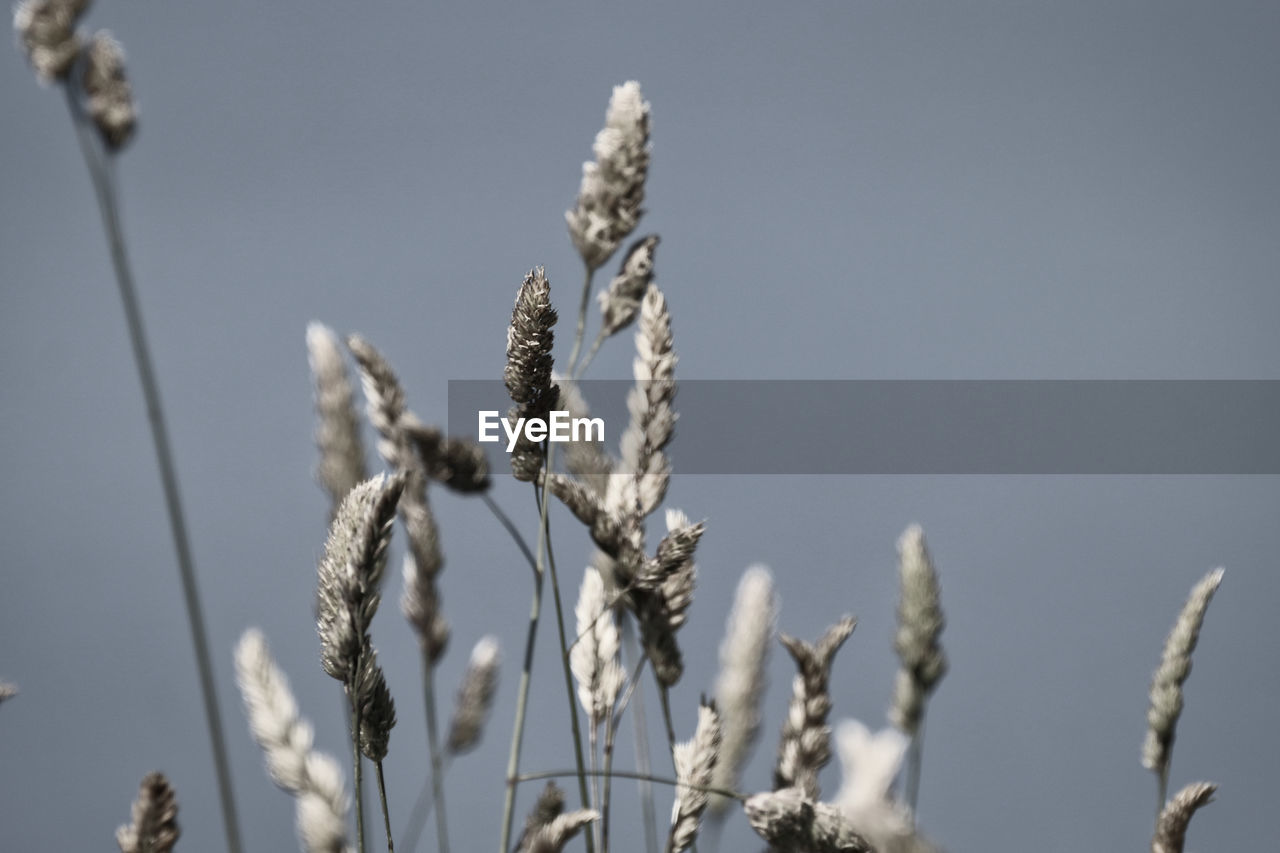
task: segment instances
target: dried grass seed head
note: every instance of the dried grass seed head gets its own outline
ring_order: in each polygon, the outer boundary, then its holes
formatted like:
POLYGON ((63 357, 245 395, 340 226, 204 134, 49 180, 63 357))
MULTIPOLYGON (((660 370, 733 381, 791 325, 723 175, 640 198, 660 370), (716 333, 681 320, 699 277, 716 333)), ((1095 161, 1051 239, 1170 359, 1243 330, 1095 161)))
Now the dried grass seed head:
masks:
POLYGON ((178 806, 173 788, 162 772, 151 772, 142 779, 138 795, 132 806, 131 812, 132 822, 117 829, 116 839, 122 853, 168 853, 172 851, 181 833, 177 820, 178 806))
MULTIPOLYGON (((771 573, 765 566, 752 566, 745 571, 737 587, 734 603, 727 621, 725 635, 719 650, 720 668, 715 687, 716 704, 723 722, 721 755, 714 772, 713 783, 714 787, 733 790, 738 786, 739 778, 757 740, 762 718, 761 706, 767 689, 767 664, 778 613, 778 602, 771 573)), ((711 804, 712 811, 723 812, 731 800, 713 794, 711 804)))
POLYGON ((589 270, 597 269, 607 262, 619 246, 634 230, 643 213, 645 185, 650 159, 649 128, 649 104, 643 100, 639 82, 631 81, 614 88, 606 114, 605 126, 597 135, 593 148, 596 161, 584 163, 581 184, 574 209, 565 214, 572 241, 589 270))
POLYGON ((523 845, 518 848, 518 853, 560 853, 568 842, 587 824, 599 819, 599 813, 593 810, 584 809, 561 814, 525 837, 523 845))
POLYGON ((1150 703, 1147 716, 1148 728, 1142 750, 1142 766, 1162 774, 1167 769, 1176 732, 1176 726, 1183 707, 1183 685, 1191 672, 1192 658, 1208 606, 1223 579, 1224 569, 1218 568, 1208 573, 1194 587, 1164 645, 1160 663, 1153 676, 1150 692, 1150 703))
POLYGON ((444 436, 438 428, 421 423, 412 413, 407 413, 403 424, 406 436, 428 478, 459 494, 471 494, 487 491, 491 485, 490 475, 487 457, 477 442, 467 439, 444 436))
POLYGON ((745 801, 744 810, 753 829, 779 853, 873 853, 873 849, 867 841, 854 830, 834 806, 812 801, 796 788, 785 788, 774 792, 756 794, 745 801))
POLYGON ((656 235, 649 235, 634 242, 628 250, 617 275, 613 278, 608 288, 597 295, 602 316, 601 336, 608 337, 616 334, 631 324, 639 312, 641 301, 654 277, 655 254, 660 238, 656 235))
POLYGON ((269 775, 273 782, 296 797, 298 833, 305 849, 314 853, 335 853, 347 850, 346 825, 350 804, 339 765, 329 756, 313 749, 312 726, 300 716, 286 677, 272 658, 265 637, 254 628, 245 632, 237 646, 235 657, 238 683, 253 736, 263 750, 269 775))
POLYGON ((525 823, 514 849, 518 851, 526 849, 533 836, 541 829, 556 819, 564 811, 565 799, 564 791, 552 781, 548 781, 539 795, 526 819, 525 823))
POLYGON ((474 647, 456 699, 454 711, 446 744, 448 752, 455 755, 464 753, 474 748, 479 743, 497 691, 500 661, 500 650, 497 638, 492 635, 485 635, 474 647))
POLYGON ((360 747, 363 754, 374 762, 382 761, 386 757, 390 733, 396 722, 394 703, 385 680, 385 676, 377 661, 376 649, 367 644, 360 654, 360 672, 356 685, 356 700, 360 706, 360 747))
POLYGON ((367 628, 380 601, 379 589, 398 501, 404 487, 404 477, 378 475, 354 488, 343 501, 334 519, 318 569, 318 624, 324 670, 330 675, 346 684, 352 683, 355 663, 367 639, 367 628))
POLYGON ((819 795, 818 774, 831 758, 830 733, 827 721, 832 705, 829 683, 834 656, 854 629, 857 621, 850 616, 844 616, 813 645, 785 634, 780 634, 780 640, 795 661, 798 673, 793 682, 793 693, 787 717, 783 725, 774 775, 775 790, 796 786, 806 798, 817 800, 819 795))
POLYGON ((620 635, 600 573, 592 567, 586 567, 575 610, 577 639, 570 651, 570 668, 578 686, 578 697, 592 727, 596 727, 605 721, 617 698, 625 679, 625 673, 620 661, 620 635))
POLYGON ((315 388, 315 406, 317 417, 315 439, 320 455, 316 478, 330 495, 334 513, 348 492, 368 477, 353 391, 339 339, 332 329, 318 322, 312 322, 307 326, 306 337, 309 364, 315 388))
POLYGON ((102 31, 92 36, 85 52, 85 70, 81 84, 87 99, 87 111, 109 152, 116 152, 125 146, 136 131, 137 111, 126 72, 125 57, 122 47, 109 33, 102 31))
MULTIPOLYGON (((538 266, 527 275, 518 293, 508 331, 507 360, 504 370, 504 381, 515 406, 508 416, 514 421, 520 418, 546 420, 552 407, 559 399, 558 389, 552 382, 554 331, 557 314, 550 301, 550 286, 543 269, 538 266)), ((510 457, 513 474, 521 481, 531 482, 536 479, 546 453, 542 447, 530 441, 522 429, 510 457)))
POLYGON ((1186 833, 1190 820, 1198 809, 1213 801, 1213 796, 1217 789, 1216 784, 1200 782, 1187 785, 1170 799, 1159 815, 1151 846, 1152 853, 1183 853, 1186 833))
POLYGON ((0 680, 0 703, 15 697, 20 693, 19 688, 14 684, 0 680))
POLYGON ((939 641, 946 622, 940 603, 940 588, 937 573, 919 525, 910 525, 898 540, 900 588, 897 629, 894 643, 901 665, 895 684, 894 696, 889 715, 891 722, 907 734, 914 734, 923 716, 926 700, 947 672, 948 662, 939 641))
POLYGON ((722 734, 721 720, 713 702, 704 700, 700 706, 695 734, 691 740, 677 744, 673 749, 673 760, 676 772, 677 786, 666 853, 681 853, 693 844, 709 801, 709 793, 703 789, 710 784, 719 758, 722 734))
POLYGON ((14 7, 14 26, 30 64, 41 82, 47 84, 66 77, 74 64, 82 45, 76 31, 76 24, 89 6, 89 0, 24 0, 14 7))

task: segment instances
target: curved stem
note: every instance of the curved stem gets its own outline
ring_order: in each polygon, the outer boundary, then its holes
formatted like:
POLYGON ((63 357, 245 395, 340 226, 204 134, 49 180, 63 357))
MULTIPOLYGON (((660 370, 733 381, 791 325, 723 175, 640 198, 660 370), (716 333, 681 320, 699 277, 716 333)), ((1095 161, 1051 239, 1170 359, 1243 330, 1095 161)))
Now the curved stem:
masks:
POLYGON ((536 574, 538 570, 535 556, 513 521, 488 493, 482 493, 481 498, 490 511, 512 538, 531 568, 536 574))
MULTIPOLYGON (((656 776, 640 772, 615 769, 611 771, 612 775, 619 778, 635 779, 674 787, 682 785, 691 789, 718 795, 741 802, 746 800, 747 796, 738 792, 720 788, 681 782, 673 778, 656 776)), ((524 782, 560 778, 566 778, 577 775, 577 770, 565 770, 543 771, 523 774, 515 778, 516 782, 524 782)))
POLYGON ((606 337, 602 328, 593 341, 582 361, 577 367, 571 378, 576 381, 580 379, 594 359, 606 337))
POLYGON ((584 338, 586 318, 589 302, 591 284, 594 273, 593 268, 587 267, 581 296, 574 342, 567 364, 565 374, 571 377, 575 376, 574 369, 584 338))
POLYGON ((240 853, 242 846, 207 634, 176 473, 159 391, 127 254, 118 208, 118 201, 107 161, 103 161, 69 82, 64 88, 80 147, 89 171, 107 238, 137 371, 142 388, 175 549, 186 611, 196 658, 204 708, 214 761, 225 834, 229 852, 240 853))
MULTIPOLYGON (((579 774, 579 790, 584 809, 590 807, 590 798, 583 752, 578 709, 570 663, 563 611, 548 523, 548 503, 544 485, 539 504, 543 533, 540 537, 545 545, 561 654, 561 661, 569 705, 569 711, 576 764, 579 774)), ((588 832, 585 836, 587 853, 594 853, 595 847, 593 837, 594 833, 588 832)), ((554 445, 549 445, 546 470, 550 473, 554 454, 554 445)), ((535 485, 535 495, 539 494, 535 485)))
POLYGON ((390 825, 389 815, 383 770, 383 761, 376 761, 376 773, 382 813, 384 820, 384 825, 388 849, 388 853, 394 853, 394 846, 392 833, 390 825))

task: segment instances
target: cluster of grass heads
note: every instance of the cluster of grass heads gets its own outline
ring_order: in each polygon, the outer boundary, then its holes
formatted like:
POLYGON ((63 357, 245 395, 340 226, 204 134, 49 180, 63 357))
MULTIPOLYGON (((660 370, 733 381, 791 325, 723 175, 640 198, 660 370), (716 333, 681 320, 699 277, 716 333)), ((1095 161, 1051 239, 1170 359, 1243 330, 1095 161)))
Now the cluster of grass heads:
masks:
MULTIPOLYGON (((637 82, 615 87, 566 224, 584 269, 568 356, 556 359, 557 310, 546 271, 535 266, 519 284, 506 334, 505 383, 515 418, 546 419, 553 410, 585 415, 589 407, 576 385, 603 346, 634 325, 634 384, 627 397, 629 422, 616 449, 585 440, 561 446, 522 435, 508 455, 512 477, 530 485, 539 533, 532 545, 494 498, 487 458, 469 437, 449 436, 412 410, 395 370, 370 341, 314 323, 306 330, 317 408, 318 478, 332 499, 330 529, 317 570, 315 608, 322 669, 340 684, 348 727, 353 792, 348 792, 342 762, 322 752, 262 634, 250 628, 235 649, 237 674, 250 731, 263 750, 270 779, 295 798, 299 841, 309 851, 415 848, 427 823, 434 823, 436 848, 449 850, 445 780, 450 764, 476 746, 494 716, 512 723, 497 842, 499 851, 558 851, 579 837, 589 853, 619 845, 610 824, 615 779, 637 779, 648 853, 717 847, 720 822, 741 814, 771 850, 790 851, 935 851, 915 822, 928 701, 947 673, 940 577, 919 526, 909 526, 898 542, 901 589, 895 647, 900 663, 888 715, 892 727, 876 732, 850 719, 833 728, 831 678, 856 621, 847 615, 811 641, 779 632, 774 576, 759 565, 743 573, 725 633, 714 695, 695 702, 679 688, 685 670, 680 637, 696 592, 698 545, 707 525, 666 504, 676 423, 676 352, 671 309, 655 278, 658 235, 634 236, 643 215, 650 154, 649 111, 637 82), (515 708, 493 709, 501 655, 492 636, 475 645, 445 728, 435 678, 452 636, 438 582, 446 562, 429 495, 439 489, 478 496, 528 565, 531 593, 515 708), (398 714, 372 638, 395 530, 405 539, 401 609, 419 644, 429 757, 421 793, 400 834, 389 811, 383 769, 398 714), (521 765, 536 642, 549 629, 556 635, 567 707, 563 718, 539 724, 566 726, 574 747, 563 768, 532 770, 521 765), (763 730, 766 662, 777 641, 793 659, 796 672, 769 780, 743 779, 743 769, 763 730), (558 576, 548 509, 553 499, 567 508, 595 549, 581 581, 558 576), (644 739, 646 702, 655 701, 664 725, 670 773, 655 771, 644 739), (564 777, 571 793, 548 781, 516 834, 516 793, 521 784, 564 777), (615 740, 628 722, 636 727, 637 768, 615 767, 615 740), (835 755, 844 770, 842 789, 825 799, 818 776, 835 755), (598 294, 598 331, 588 335, 596 274, 617 258, 617 272, 598 294), (367 418, 385 471, 369 476, 362 432, 367 418), (671 819, 662 827, 656 817, 653 785, 672 786, 671 819), (376 779, 380 820, 366 814, 362 792, 367 768, 376 779), (357 367, 365 406, 362 419, 348 361, 357 367), (579 591, 572 611, 564 595, 579 591), (661 510, 661 533, 650 525, 661 510)), ((22 46, 40 79, 63 88, 100 206, 150 420, 204 700, 228 851, 243 849, 202 610, 158 389, 125 248, 112 166, 136 124, 122 51, 105 33, 85 39, 76 28, 89 0, 24 0, 14 15, 22 46)), ((1157 777, 1157 814, 1151 850, 1180 852, 1190 818, 1216 787, 1196 782, 1166 800, 1172 748, 1192 656, 1209 601, 1223 578, 1219 568, 1198 583, 1172 629, 1153 679, 1143 762, 1157 777)), ((116 835, 125 853, 172 850, 180 837, 175 790, 162 774, 144 777, 128 823, 116 835)), ((487 333, 500 341, 503 326, 497 317, 487 333)), ((0 683, 0 702, 17 692, 0 683)))

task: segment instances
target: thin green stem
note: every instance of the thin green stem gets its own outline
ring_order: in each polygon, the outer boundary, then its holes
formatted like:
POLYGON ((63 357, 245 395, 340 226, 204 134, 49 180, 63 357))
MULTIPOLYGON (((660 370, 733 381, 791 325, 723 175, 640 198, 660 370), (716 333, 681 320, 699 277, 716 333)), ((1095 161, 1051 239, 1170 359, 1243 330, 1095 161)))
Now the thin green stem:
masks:
POLYGON ((434 691, 434 668, 424 649, 423 665, 424 700, 429 751, 431 766, 431 783, 435 810, 439 853, 448 853, 449 848, 444 797, 444 768, 439 743, 437 719, 437 709, 434 691))
POLYGON ((1158 797, 1156 811, 1156 823, 1158 826, 1160 816, 1163 812, 1167 797, 1169 773, 1168 762, 1166 761, 1160 769, 1157 778, 1157 791, 1158 797))
MULTIPOLYGON (((589 807, 590 803, 578 709, 570 663, 564 616, 548 522, 548 503, 544 484, 541 496, 535 485, 535 495, 538 499, 543 534, 539 536, 545 547, 554 604, 562 667, 569 706, 569 712, 576 765, 579 771, 579 790, 584 809, 589 807)), ((546 467, 548 474, 552 469, 555 445, 549 443, 546 467)), ((587 853, 595 853, 593 834, 588 831, 585 835, 587 853)))
POLYGON ((676 743, 676 739, 670 707, 669 692, 668 686, 659 682, 659 692, 661 705, 669 746, 669 751, 672 757, 673 765, 674 769, 674 751, 676 743))
MULTIPOLYGON (((361 715, 360 705, 354 683, 354 674, 353 683, 348 691, 351 701, 352 709, 353 773, 354 787, 356 791, 360 791, 362 784, 362 757, 360 747, 361 715)), ((364 810, 362 797, 357 796, 355 800, 357 823, 358 849, 361 853, 365 853, 364 810)), ((357 666, 353 669, 353 673, 359 672, 357 655, 357 666)))
POLYGON ((580 379, 594 359, 606 337, 604 329, 601 329, 596 336, 586 354, 576 369, 572 376, 575 381, 580 379))
MULTIPOLYGON (((640 772, 615 769, 611 771, 612 775, 619 778, 625 778, 638 780, 675 787, 681 785, 692 789, 718 795, 741 802, 747 799, 746 795, 732 790, 683 782, 673 778, 656 776, 640 772)), ((523 774, 513 780, 521 783, 525 782, 559 778, 566 778, 577 775, 577 770, 566 770, 545 771, 523 774)))
POLYGON ((574 342, 567 364, 565 374, 571 377, 575 375, 574 368, 584 339, 587 309, 588 310, 591 285, 594 273, 593 269, 587 266, 581 296, 574 342))
MULTIPOLYGON (((414 853, 427 820, 432 813, 434 804, 432 783, 432 779, 424 779, 402 836, 401 849, 402 853, 414 853)), ((441 774, 447 769, 450 763, 451 756, 446 755, 443 762, 441 774)))
MULTIPOLYGON (((632 703, 634 744, 637 763, 642 774, 649 774, 651 769, 647 722, 643 697, 643 688, 635 689, 632 703)), ((641 803, 642 817, 647 853, 657 853, 658 848, 656 811, 654 807, 652 785, 647 781, 642 779, 637 787, 641 803)), ((638 647, 631 629, 631 623, 624 611, 620 620, 622 627, 623 643, 628 659, 635 657, 642 661, 647 657, 638 647)))
POLYGON ((925 727, 925 713, 922 709, 920 720, 915 733, 909 742, 907 764, 904 785, 904 800, 911 811, 913 822, 917 805, 920 780, 922 769, 922 758, 925 727))
POLYGON ((384 820, 384 825, 388 848, 388 853, 394 853, 394 845, 390 822, 383 770, 383 761, 376 761, 376 773, 382 813, 384 820))
POLYGON ((612 764, 618 719, 620 718, 637 686, 647 659, 643 655, 635 668, 622 695, 606 717, 606 729, 604 749, 604 783, 602 800, 600 808, 601 814, 601 853, 608 853, 608 844, 611 806, 612 764))
POLYGON ((481 498, 490 511, 509 534, 528 563, 532 571, 537 572, 538 570, 535 556, 513 521, 488 493, 482 493, 481 498))
MULTIPOLYGON (((541 562, 543 540, 546 530, 546 524, 540 524, 537 557, 535 561, 534 590, 532 598, 521 677, 518 689, 516 709, 507 770, 499 853, 507 853, 510 847, 511 833, 514 811, 517 775, 519 771, 519 761, 527 709, 537 630, 541 609, 545 575, 541 562)), ((546 500, 542 500, 542 507, 545 515, 546 500)))
POLYGON ((106 234, 136 367, 142 388, 172 536, 176 553, 184 601, 195 654, 205 714, 214 761, 225 836, 230 853, 240 853, 242 845, 208 639, 176 472, 159 390, 128 258, 108 155, 100 152, 70 83, 64 86, 69 109, 94 190, 106 234))

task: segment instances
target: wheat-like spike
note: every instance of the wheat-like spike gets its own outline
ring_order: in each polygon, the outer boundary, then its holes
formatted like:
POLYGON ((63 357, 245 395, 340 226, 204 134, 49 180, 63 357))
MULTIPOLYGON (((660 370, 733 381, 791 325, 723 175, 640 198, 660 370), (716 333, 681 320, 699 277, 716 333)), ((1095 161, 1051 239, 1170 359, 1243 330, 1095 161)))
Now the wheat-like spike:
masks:
POLYGON ((92 36, 85 51, 85 68, 82 87, 87 99, 87 111, 107 149, 112 152, 118 151, 131 139, 137 125, 137 110, 126 74, 125 57, 122 47, 109 33, 102 31, 92 36))
POLYGON ((606 504, 611 512, 631 519, 636 527, 661 503, 669 483, 671 467, 664 451, 672 437, 677 416, 673 405, 676 389, 674 374, 677 358, 674 351, 669 312, 664 296, 655 284, 650 284, 643 299, 636 339, 637 354, 633 363, 635 385, 628 395, 629 423, 621 438, 621 472, 627 476, 614 478, 606 504))
POLYGON ((1165 643, 1160 663, 1153 676, 1150 692, 1150 704, 1147 716, 1148 728, 1142 751, 1142 766, 1162 775, 1167 772, 1177 724, 1183 705, 1183 685, 1191 671, 1192 659, 1207 608, 1224 575, 1224 569, 1219 568, 1210 572, 1195 585, 1165 643))
POLYGON ((570 667, 578 686, 578 696, 592 728, 598 727, 608 717, 626 677, 619 658, 620 642, 619 630, 605 592, 604 582, 597 569, 586 567, 575 611, 578 639, 570 651, 570 667))
POLYGON ((143 778, 138 795, 132 806, 132 823, 118 828, 116 834, 117 843, 123 853, 168 853, 172 851, 181 833, 177 820, 178 806, 173 788, 163 773, 153 771, 143 778))
POLYGON ((607 289, 598 294, 598 300, 602 315, 601 337, 609 337, 623 330, 633 322, 640 309, 641 300, 654 277, 654 264, 656 249, 660 241, 658 235, 649 235, 634 242, 628 250, 619 270, 607 289))
POLYGON ((597 134, 593 148, 597 161, 584 163, 581 183, 575 207, 565 214, 571 238, 589 270, 595 270, 607 262, 622 241, 631 234, 643 214, 644 186, 650 159, 649 130, 649 104, 643 100, 639 83, 630 81, 614 88, 606 115, 605 127, 597 134))
POLYGON ((286 677, 272 658, 264 636, 257 629, 250 629, 240 638, 235 657, 238 683, 253 736, 264 752, 268 773, 275 784, 296 798, 298 833, 305 849, 311 853, 342 853, 347 850, 346 824, 350 805, 339 766, 333 758, 313 749, 313 729, 300 715, 286 677))
POLYGON ((360 427, 355 408, 353 391, 346 368, 339 339, 332 329, 318 322, 312 322, 307 326, 306 337, 309 363, 315 387, 315 405, 317 420, 315 438, 320 454, 316 477, 330 495, 334 512, 349 491, 367 478, 364 450, 360 435, 360 427))
POLYGON ((447 437, 436 427, 426 425, 410 412, 403 417, 402 424, 407 438, 428 478, 453 491, 463 494, 472 494, 487 491, 491 485, 488 460, 478 443, 469 439, 447 437))
POLYGON ((683 658, 675 634, 686 620, 686 612, 691 603, 696 582, 696 565, 693 560, 693 552, 705 528, 705 523, 691 523, 686 515, 678 510, 669 510, 666 515, 668 534, 660 544, 655 559, 647 562, 638 576, 632 579, 635 586, 627 598, 637 617, 642 644, 660 683, 668 687, 674 685, 683 674, 683 658))
POLYGON ((355 358, 361 373, 361 383, 366 402, 366 411, 370 422, 379 435, 378 452, 392 469, 408 473, 414 469, 403 434, 401 422, 407 412, 406 396, 398 377, 384 356, 369 342, 361 336, 353 334, 347 337, 347 345, 355 358))
POLYGON ((19 695, 19 688, 15 684, 3 681, 0 681, 0 704, 19 695))
POLYGON ((787 718, 783 725, 774 777, 775 791, 795 786, 808 799, 815 800, 819 797, 818 773, 831 759, 830 732, 827 721, 832 704, 829 687, 831 668, 834 656, 855 627, 857 621, 848 615, 827 630, 818 642, 813 645, 784 634, 779 637, 797 665, 798 673, 793 682, 793 694, 787 718))
MULTIPOLYGON (((610 479, 614 472, 615 462, 600 442, 581 440, 565 444, 565 463, 567 470, 601 502, 607 493, 610 479)), ((557 408, 568 412, 571 419, 589 418, 590 409, 576 382, 557 375, 552 375, 559 388, 559 403, 557 408)))
POLYGON ((697 726, 693 738, 674 747, 673 756, 678 784, 672 810, 671 826, 667 846, 667 853, 681 853, 693 844, 709 801, 709 793, 704 789, 710 784, 720 756, 722 725, 714 703, 704 700, 699 709, 697 726))
POLYGON ((81 48, 81 43, 76 31, 76 23, 90 5, 88 0, 23 0, 14 8, 14 26, 31 65, 41 82, 46 84, 67 77, 81 48))
POLYGON ((1198 809, 1213 801, 1213 796, 1217 789, 1217 785, 1210 783, 1200 782, 1188 785, 1173 796, 1164 807, 1158 819, 1151 845, 1151 853, 1183 853, 1186 832, 1191 818, 1198 809))
POLYGON ((533 807, 527 817, 522 831, 517 841, 514 849, 518 851, 525 850, 533 835, 556 819, 564 811, 565 799, 564 791, 552 781, 548 781, 546 785, 540 793, 533 807))
POLYGON ((454 755, 462 754, 474 748, 480 741, 497 690, 500 660, 500 650, 497 638, 486 634, 474 647, 456 699, 454 712, 446 742, 447 751, 454 755))
POLYGON ((360 654, 360 672, 356 684, 356 699, 360 706, 360 748, 362 753, 374 762, 381 762, 386 756, 390 732, 396 721, 394 702, 389 692, 382 669, 378 664, 376 650, 368 643, 360 654))
POLYGON ((806 798, 800 790, 792 787, 772 792, 756 794, 745 801, 744 810, 753 829, 776 850, 782 853, 876 853, 866 840, 854 830, 835 807, 806 798))
POLYGON ((890 721, 909 736, 915 734, 923 717, 926 701, 947 671, 947 659, 938 640, 946 621, 941 607, 938 576, 919 525, 911 525, 901 536, 898 543, 900 583, 897 630, 894 643, 901 665, 896 679, 894 696, 889 715, 890 721))
POLYGON ((525 837, 523 845, 518 848, 518 853, 559 853, 570 840, 587 824, 599 819, 599 813, 593 810, 584 809, 561 814, 525 837))
MULTIPOLYGON (((727 621, 725 635, 719 649, 720 669, 715 688, 716 704, 723 722, 721 754, 714 771, 712 786, 733 791, 758 737, 762 717, 761 708, 767 687, 766 676, 769 653, 778 615, 778 602, 771 573, 765 566, 752 566, 745 571, 738 585, 733 606, 727 621)), ((710 805, 713 813, 723 813, 732 802, 728 798, 713 794, 710 805)))
POLYGON ((404 479, 399 476, 389 478, 380 474, 354 488, 343 501, 331 525, 323 556, 318 565, 318 606, 317 623, 325 672, 348 685, 354 677, 353 669, 363 646, 367 645, 367 629, 380 600, 378 589, 385 562, 397 504, 404 487, 404 479))
MULTIPOLYGON (((504 370, 504 380, 512 400, 517 404, 511 413, 510 418, 546 419, 552 407, 559 399, 558 388, 552 383, 554 334, 553 327, 559 318, 550 301, 550 284, 542 267, 537 267, 527 274, 518 292, 508 332, 507 361, 504 370)), ((522 431, 511 456, 512 473, 522 481, 534 481, 545 457, 543 447, 530 442, 522 431)))

